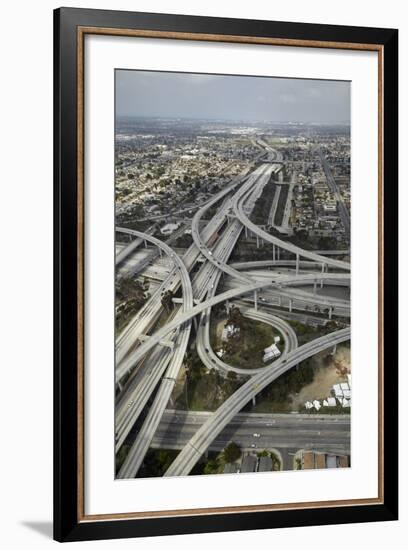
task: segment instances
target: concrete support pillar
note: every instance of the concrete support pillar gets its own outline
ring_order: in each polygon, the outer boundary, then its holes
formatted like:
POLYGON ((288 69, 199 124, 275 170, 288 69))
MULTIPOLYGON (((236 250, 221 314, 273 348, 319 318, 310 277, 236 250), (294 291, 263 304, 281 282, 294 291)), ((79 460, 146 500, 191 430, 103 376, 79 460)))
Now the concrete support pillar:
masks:
POLYGON ((332 352, 333 357, 336 353, 337 349, 337 344, 335 344, 332 351, 332 352))
POLYGON ((275 244, 273 244, 273 262, 275 262, 275 251, 276 253, 275 247, 276 249, 275 244))
POLYGON ((257 310, 258 306, 258 294, 256 290, 254 292, 254 309, 257 310))
POLYGON ((255 406, 256 406, 256 396, 253 396, 252 401, 252 405, 255 406))
POLYGON ((196 333, 198 330, 198 323, 196 315, 194 318, 193 316, 193 323, 196 333))
POLYGON ((292 299, 289 299, 289 312, 293 312, 292 311, 293 302, 292 299))
POLYGON ((296 254, 296 275, 300 274, 299 273, 299 254, 296 254))
POLYGON ((245 237, 248 238, 248 229, 246 225, 245 228, 245 237))
POLYGON ((323 288, 324 284, 323 278, 322 280, 321 278, 320 284, 320 288, 323 288))
POLYGON ((280 249, 278 246, 277 251, 277 258, 279 262, 280 259, 280 249))
POLYGON ((159 254, 161 258, 163 254, 163 252, 161 248, 160 247, 159 250, 159 254))
POLYGON ((229 315, 230 311, 230 304, 228 300, 227 300, 225 305, 227 314, 229 315))
POLYGON ((322 265, 321 272, 324 273, 325 271, 325 264, 323 263, 322 265))
POLYGON ((259 248, 259 243, 260 245, 259 241, 259 237, 260 236, 256 235, 256 240, 257 248, 259 248))
POLYGON ((147 242, 148 241, 144 240, 144 245, 146 249, 147 247, 147 242))
POLYGON ((317 290, 317 282, 315 281, 313 285, 313 294, 315 297, 317 290))
POLYGON ((333 309, 331 306, 329 309, 329 318, 331 321, 332 317, 333 309))

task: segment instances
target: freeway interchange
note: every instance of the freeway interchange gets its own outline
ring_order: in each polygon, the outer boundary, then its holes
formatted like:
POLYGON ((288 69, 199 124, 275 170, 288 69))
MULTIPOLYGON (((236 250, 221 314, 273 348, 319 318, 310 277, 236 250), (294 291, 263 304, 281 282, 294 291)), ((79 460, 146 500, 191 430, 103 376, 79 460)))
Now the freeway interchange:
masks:
MULTIPOLYGON (((124 269, 124 261, 130 262, 143 246, 154 248, 139 265, 140 271, 132 271, 132 276, 164 263, 163 276, 152 290, 147 301, 117 335, 115 375, 116 390, 115 431, 115 449, 118 453, 125 442, 131 440, 130 447, 117 473, 117 478, 132 478, 137 476, 149 448, 172 448, 181 451, 166 471, 164 476, 187 475, 208 450, 221 450, 234 438, 243 448, 250 447, 253 435, 247 433, 245 426, 254 422, 253 432, 260 433, 267 447, 313 448, 349 452, 349 418, 296 415, 243 415, 239 412, 265 388, 310 357, 350 339, 350 301, 316 291, 328 286, 350 286, 350 264, 337 258, 331 251, 326 255, 301 248, 268 232, 250 219, 256 202, 266 186, 282 168, 282 155, 260 139, 257 143, 267 152, 267 161, 233 179, 227 187, 198 207, 191 221, 192 244, 181 255, 166 242, 153 236, 154 230, 143 232, 117 226, 116 231, 130 236, 134 240, 119 251, 116 258, 117 272, 124 269), (228 311, 233 303, 238 304, 244 317, 274 327, 283 337, 283 350, 280 357, 262 368, 244 369, 223 361, 211 347, 210 320, 213 307, 224 305, 228 311), (212 413, 169 412, 171 397, 192 338, 202 364, 209 370, 215 370, 223 377, 234 375, 243 381, 242 385, 212 413), (325 313, 328 321, 335 316, 343 320, 343 327, 299 346, 297 335, 288 320, 313 308, 325 313), (272 246, 271 258, 263 261, 232 263, 230 258, 242 234, 254 237, 257 246, 272 246), (173 307, 163 323, 163 298, 166 294, 172 296, 173 307), (280 259, 281 250, 287 258, 280 259)), ((322 323, 321 315, 316 318, 322 323)))

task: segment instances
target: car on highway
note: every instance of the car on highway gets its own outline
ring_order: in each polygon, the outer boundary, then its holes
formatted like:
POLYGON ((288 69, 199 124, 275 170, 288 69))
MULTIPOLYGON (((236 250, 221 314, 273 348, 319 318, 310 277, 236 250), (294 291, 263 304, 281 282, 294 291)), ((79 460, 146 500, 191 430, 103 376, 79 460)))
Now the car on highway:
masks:
POLYGON ((258 433, 253 433, 253 437, 254 437, 258 438, 262 436, 258 433))

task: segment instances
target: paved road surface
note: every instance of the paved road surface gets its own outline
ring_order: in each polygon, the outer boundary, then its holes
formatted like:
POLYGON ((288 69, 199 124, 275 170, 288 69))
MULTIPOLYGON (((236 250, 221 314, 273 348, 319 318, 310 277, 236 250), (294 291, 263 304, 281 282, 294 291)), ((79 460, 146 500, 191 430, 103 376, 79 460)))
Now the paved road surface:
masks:
MULTIPOLYGON (((306 414, 272 414, 238 413, 213 441, 208 450, 221 450, 232 441, 238 444, 243 449, 255 449, 259 450, 276 448, 297 449, 308 448, 331 451, 335 449, 344 453, 350 453, 350 415, 306 414)), ((181 449, 185 446, 197 430, 212 417, 212 412, 191 412, 167 410, 164 414, 153 439, 152 448, 181 449)))

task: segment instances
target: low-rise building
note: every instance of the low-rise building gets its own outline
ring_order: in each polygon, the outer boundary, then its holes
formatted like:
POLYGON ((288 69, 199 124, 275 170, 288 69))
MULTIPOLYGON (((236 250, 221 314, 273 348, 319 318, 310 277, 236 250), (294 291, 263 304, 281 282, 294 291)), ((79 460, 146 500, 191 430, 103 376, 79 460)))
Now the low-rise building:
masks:
POLYGON ((261 472, 271 471, 273 466, 273 462, 271 457, 269 456, 262 456, 264 457, 260 457, 258 465, 258 471, 261 472))
POLYGON ((323 453, 316 453, 315 456, 315 468, 318 469, 325 469, 326 467, 326 455, 323 453))
POLYGON ((349 455, 339 455, 331 453, 320 452, 311 450, 303 450, 300 455, 300 459, 301 469, 315 469, 338 468, 343 468, 349 466, 349 455))
POLYGON ((315 465, 314 457, 314 453, 311 451, 307 451, 303 453, 303 458, 302 463, 303 469, 314 469, 314 463, 315 465))
POLYGON ((241 473, 246 473, 255 472, 257 463, 257 459, 256 456, 252 455, 245 455, 242 460, 241 469, 241 473))
POLYGON ((277 343, 275 343, 270 346, 269 347, 264 349, 264 353, 263 362, 267 362, 273 359, 275 359, 281 355, 281 353, 279 349, 276 344, 277 343))
POLYGON ((227 474, 228 473, 237 473, 239 469, 238 465, 235 463, 227 463, 224 468, 223 473, 227 474))
POLYGON ((329 468, 337 468, 337 457, 334 455, 327 455, 326 460, 326 467, 329 468))

